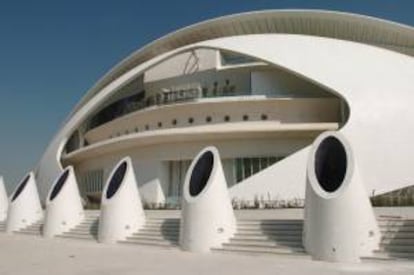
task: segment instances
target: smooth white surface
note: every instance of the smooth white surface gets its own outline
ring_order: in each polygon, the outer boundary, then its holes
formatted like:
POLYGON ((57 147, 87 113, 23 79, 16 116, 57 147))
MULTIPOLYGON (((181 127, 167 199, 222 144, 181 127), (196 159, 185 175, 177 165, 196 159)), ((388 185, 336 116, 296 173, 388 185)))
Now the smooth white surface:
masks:
POLYGON ((231 238, 234 234, 236 230, 236 221, 229 196, 221 162, 218 150, 214 147, 207 147, 200 152, 193 160, 187 172, 183 187, 183 195, 181 207, 180 245, 183 250, 194 252, 209 252, 212 247, 217 247, 231 238), (190 181, 194 168, 200 157, 209 151, 213 154, 213 167, 207 182, 201 192, 195 196, 190 195, 190 181))
POLYGON ((49 238, 67 231, 79 224, 84 217, 84 212, 78 186, 73 168, 72 166, 68 166, 58 177, 50 189, 46 202, 46 215, 43 230, 43 235, 49 238), (69 172, 68 177, 58 193, 52 201, 51 196, 54 187, 58 182, 60 178, 68 169, 69 172))
POLYGON ((336 132, 325 132, 318 137, 313 144, 310 152, 307 169, 307 180, 304 217, 304 227, 303 240, 306 251, 316 260, 339 262, 359 262, 361 256, 371 256, 374 249, 378 249, 381 236, 375 215, 365 190, 363 182, 360 178, 357 161, 352 152, 351 146, 343 135, 336 132), (315 173, 315 156, 320 145, 327 137, 334 137, 343 145, 345 152, 347 161, 345 176, 340 186, 334 192, 327 192, 320 185, 315 173))
POLYGON ((133 167, 130 158, 126 157, 119 162, 114 168, 106 183, 102 193, 101 206, 101 212, 99 221, 98 238, 99 242, 108 243, 113 243, 119 240, 122 240, 131 235, 139 229, 145 224, 145 216, 137 186, 133 167), (118 167, 124 162, 128 165, 122 182, 114 195, 108 199, 106 195, 111 180, 118 167))
MULTIPOLYGON (((22 182, 22 180, 19 184, 11 195, 9 201, 8 215, 7 217, 6 232, 11 233, 26 227, 42 219, 43 217, 43 213, 40 201, 36 183, 35 178, 33 172, 30 172, 28 181, 23 189, 20 193, 18 197, 13 201, 11 200, 22 182)), ((26 176, 22 179, 23 180, 26 178, 26 176)))
POLYGON ((7 217, 8 205, 9 204, 7 194, 4 183, 3 177, 1 175, 0 177, 0 221, 5 221, 7 217))

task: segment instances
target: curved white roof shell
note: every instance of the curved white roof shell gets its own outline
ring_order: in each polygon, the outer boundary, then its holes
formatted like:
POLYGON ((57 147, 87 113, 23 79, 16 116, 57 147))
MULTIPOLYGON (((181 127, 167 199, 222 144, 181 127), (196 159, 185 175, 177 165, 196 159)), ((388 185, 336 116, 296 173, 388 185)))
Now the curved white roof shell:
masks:
MULTIPOLYGON (((273 66, 284 69, 321 86, 343 98, 349 106, 350 114, 348 121, 340 131, 347 137, 354 148, 355 155, 361 166, 362 176, 370 193, 378 194, 411 185, 414 180, 414 173, 409 161, 414 154, 413 138, 414 124, 400 119, 414 117, 412 83, 414 76, 414 28, 369 17, 334 12, 318 11, 263 11, 225 17, 204 22, 181 30, 166 36, 144 47, 127 58, 108 73, 89 91, 50 143, 38 165, 37 176, 42 188, 46 189, 52 180, 62 169, 60 161, 63 148, 71 133, 110 96, 118 91, 124 85, 142 74, 154 65, 180 53, 201 47, 233 52, 262 60, 273 66)), ((307 157, 309 148, 305 148, 270 168, 233 187, 232 194, 237 197, 257 192, 257 182, 263 189, 274 190, 273 178, 283 179, 285 188, 284 193, 296 197, 304 192, 305 172, 307 157)), ((124 141, 137 137, 132 136, 113 140, 110 142, 124 141)))
POLYGON ((81 106, 104 87, 120 76, 134 67, 159 55, 180 47, 207 40, 224 37, 251 34, 267 34, 272 33, 308 35, 339 39, 363 43, 389 49, 401 53, 414 56, 414 28, 409 26, 373 17, 348 13, 319 10, 264 10, 237 14, 220 17, 198 23, 178 30, 156 40, 136 51, 119 63, 96 83, 85 96, 75 110, 81 106))

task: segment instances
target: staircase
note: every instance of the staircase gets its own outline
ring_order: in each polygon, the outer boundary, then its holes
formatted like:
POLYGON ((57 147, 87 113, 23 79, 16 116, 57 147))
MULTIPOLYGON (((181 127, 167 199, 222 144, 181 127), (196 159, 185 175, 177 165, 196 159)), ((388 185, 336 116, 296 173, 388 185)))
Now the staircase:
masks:
MULTIPOLYGON (((212 252, 252 254, 266 254, 310 257, 303 248, 302 241, 303 219, 271 219, 267 216, 262 218, 246 217, 239 217, 237 223, 237 231, 231 239, 220 247, 212 248, 212 252)), ((380 248, 370 259, 381 260, 398 259, 414 259, 414 220, 395 217, 388 217, 380 216, 378 221, 382 235, 380 248)), ((145 227, 118 243, 133 245, 142 245, 174 249, 178 247, 180 222, 179 213, 148 211, 145 227)), ((69 231, 57 236, 59 238, 79 239, 96 241, 98 230, 99 211, 86 211, 84 220, 80 224, 69 231)), ((21 234, 40 235, 43 221, 39 221, 15 232, 21 234)), ((0 231, 5 231, 6 222, 0 222, 0 231)))
POLYGON ((98 233, 99 211, 85 211, 85 216, 83 220, 80 224, 68 231, 60 235, 57 235, 58 238, 73 239, 88 240, 95 241, 97 238, 98 233))
POLYGON ((38 236, 42 235, 43 221, 44 223, 43 219, 40 220, 26 227, 16 231, 13 232, 19 234, 32 235, 38 236))
POLYGON ((124 244, 140 245, 153 246, 167 248, 178 248, 178 241, 180 221, 178 218, 164 217, 151 217, 147 216, 146 223, 144 227, 129 237, 122 241, 118 242, 124 244))
POLYGON ((374 258, 385 258, 392 259, 396 258, 405 259, 414 259, 414 220, 403 219, 395 218, 380 218, 378 221, 381 230, 382 238, 379 250, 374 252, 374 258))
POLYGON ((232 237, 228 243, 224 243, 222 247, 212 249, 213 252, 239 253, 250 254, 273 254, 284 255, 307 256, 302 245, 302 238, 303 220, 275 220, 265 219, 261 220, 257 219, 239 219, 237 223, 237 233, 232 237))
POLYGON ((0 224, 0 232, 5 232, 6 230, 6 219, 5 221, 1 221, 0 224))

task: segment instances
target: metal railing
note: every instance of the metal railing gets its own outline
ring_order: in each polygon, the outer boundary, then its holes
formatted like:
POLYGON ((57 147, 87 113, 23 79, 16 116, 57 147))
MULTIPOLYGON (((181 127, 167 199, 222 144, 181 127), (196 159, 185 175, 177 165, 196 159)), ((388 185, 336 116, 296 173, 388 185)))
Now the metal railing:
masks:
POLYGON ((155 106, 162 106, 190 102, 194 102, 202 98, 228 97, 233 96, 244 96, 251 95, 251 92, 236 92, 232 85, 228 89, 214 90, 208 91, 207 89, 195 88, 179 90, 166 90, 149 96, 138 102, 127 102, 112 112, 110 119, 101 119, 98 117, 92 118, 86 130, 90 130, 100 126, 113 120, 131 113, 155 106))

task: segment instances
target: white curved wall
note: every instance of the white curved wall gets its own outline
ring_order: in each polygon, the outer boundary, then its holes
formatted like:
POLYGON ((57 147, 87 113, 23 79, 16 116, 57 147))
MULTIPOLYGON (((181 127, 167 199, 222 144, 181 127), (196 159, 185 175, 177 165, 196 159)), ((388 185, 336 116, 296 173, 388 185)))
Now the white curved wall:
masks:
MULTIPOLYGON (((230 40, 222 40, 215 44, 221 48, 231 48, 236 51, 262 59, 300 74, 315 82, 320 84, 344 97, 350 108, 350 116, 348 121, 341 131, 354 145, 354 152, 360 161, 361 172, 369 193, 380 193, 410 185, 414 178, 414 174, 407 160, 414 152, 414 146, 410 146, 414 131, 412 124, 401 121, 398 117, 412 117, 411 101, 413 97, 412 88, 410 83, 414 76, 414 58, 378 48, 357 43, 321 38, 292 35, 255 35, 255 40, 248 37, 235 37, 230 40), (267 47, 270 43, 275 47, 267 47)), ((303 180, 296 184, 304 184, 303 180)), ((277 164, 273 167, 277 169, 277 164)))
POLYGON ((226 180, 224 176, 223 168, 217 148, 210 146, 200 151, 194 159, 187 172, 183 187, 182 205, 179 242, 182 249, 193 252, 209 252, 212 247, 219 247, 233 236, 236 231, 236 219, 232 207, 230 197, 228 193, 226 180))
MULTIPOLYGON (((410 185, 414 178, 414 174, 407 159, 414 153, 414 146, 410 146, 413 139, 414 125, 400 120, 403 115, 408 118, 413 117, 411 103, 413 97, 412 88, 412 79, 414 79, 414 61, 411 57, 367 45, 339 40, 300 35, 278 34, 267 34, 265 35, 249 35, 224 38, 202 42, 175 50, 139 65, 111 83, 72 116, 52 141, 39 164, 38 177, 42 193, 61 169, 59 162, 61 148, 70 133, 116 89, 155 64, 169 57, 192 48, 204 47, 228 50, 255 57, 303 76, 341 95, 348 102, 350 109, 350 118, 345 127, 341 130, 355 147, 354 152, 360 160, 362 177, 369 193, 380 193, 410 185)), ((298 178, 297 186, 303 186, 304 178, 298 178)), ((283 173, 298 173, 287 168, 283 173)), ((277 170, 278 164, 272 166, 277 170)), ((257 182, 258 187, 263 183, 257 182)))
POLYGON ((3 178, 0 174, 0 221, 5 221, 7 217, 8 208, 9 202, 8 203, 8 198, 4 182, 3 178))
POLYGON ((119 240, 122 240, 131 235, 139 229, 145 224, 145 214, 143 210, 140 195, 137 186, 135 174, 133 166, 130 157, 126 157, 120 160, 113 170, 108 178, 102 193, 100 215, 98 231, 98 241, 104 243, 114 243, 119 240))
POLYGON ((9 202, 6 227, 6 232, 11 233, 14 231, 17 231, 43 219, 43 212, 40 201, 34 174, 33 172, 30 172, 17 186, 12 194, 10 195, 9 202))
POLYGON ((342 134, 328 131, 318 136, 312 145, 307 165, 306 200, 304 214, 303 243, 306 251, 316 260, 339 262, 360 262, 360 257, 373 255, 374 250, 378 250, 381 237, 379 226, 369 199, 366 193, 364 184, 360 178, 358 163, 352 152, 352 146, 342 134), (340 166, 344 170, 338 169, 340 166))
POLYGON ((78 185, 73 167, 69 165, 55 181, 50 190, 46 200, 46 214, 43 229, 43 235, 48 238, 51 238, 64 232, 68 231, 79 224, 85 216, 79 191, 78 185))

